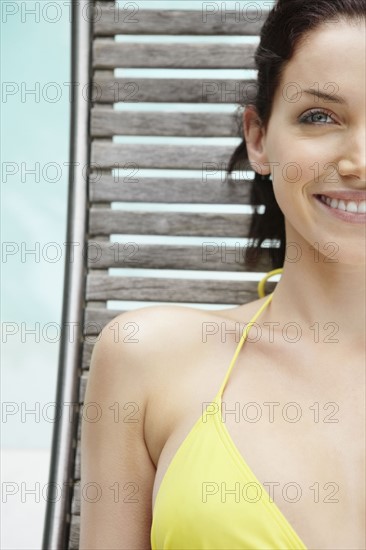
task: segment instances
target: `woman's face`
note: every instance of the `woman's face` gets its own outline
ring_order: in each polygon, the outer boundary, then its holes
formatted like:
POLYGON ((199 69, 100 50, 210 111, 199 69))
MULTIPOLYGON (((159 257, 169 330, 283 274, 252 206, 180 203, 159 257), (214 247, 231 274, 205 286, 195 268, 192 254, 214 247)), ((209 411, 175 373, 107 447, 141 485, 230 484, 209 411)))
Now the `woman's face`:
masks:
POLYGON ((349 203, 349 199, 354 198, 357 208, 362 198, 366 200, 366 111, 366 69, 365 56, 366 46, 364 22, 357 24, 342 22, 328 23, 311 32, 299 47, 283 73, 280 85, 277 89, 267 130, 249 130, 248 158, 261 168, 263 174, 271 173, 276 199, 285 217, 287 243, 295 241, 307 249, 313 246, 330 259, 351 264, 365 263, 365 227, 366 214, 348 214, 338 209, 337 194, 349 193, 343 196, 345 208, 354 210, 355 206, 349 203), (324 205, 315 195, 323 194, 333 198, 331 207, 324 205), (328 94, 329 98, 319 97, 316 92, 328 94))

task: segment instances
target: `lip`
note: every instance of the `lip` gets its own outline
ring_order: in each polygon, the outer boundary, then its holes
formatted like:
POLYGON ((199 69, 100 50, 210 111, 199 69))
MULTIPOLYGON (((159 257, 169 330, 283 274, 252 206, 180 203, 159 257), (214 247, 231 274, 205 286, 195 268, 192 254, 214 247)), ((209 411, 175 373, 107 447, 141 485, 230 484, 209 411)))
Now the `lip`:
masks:
MULTIPOLYGON (((366 213, 359 213, 361 214, 349 212, 336 209, 329 206, 325 203, 320 200, 320 194, 313 194, 314 197, 317 203, 333 216, 343 221, 355 224, 366 224, 366 213)), ((330 197, 331 198, 338 198, 334 192, 333 196, 323 193, 322 194, 330 197)), ((358 200, 363 200, 362 198, 358 200)))

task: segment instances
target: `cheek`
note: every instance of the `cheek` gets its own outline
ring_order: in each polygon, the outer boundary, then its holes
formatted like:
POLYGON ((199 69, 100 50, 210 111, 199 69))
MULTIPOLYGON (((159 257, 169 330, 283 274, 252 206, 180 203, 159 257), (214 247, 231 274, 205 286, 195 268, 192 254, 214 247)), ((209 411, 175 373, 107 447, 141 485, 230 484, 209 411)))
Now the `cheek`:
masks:
POLYGON ((339 149, 339 143, 327 136, 323 136, 324 139, 304 138, 301 140, 297 140, 293 137, 286 142, 282 141, 276 151, 274 149, 272 158, 276 159, 273 171, 274 178, 278 187, 283 185, 289 188, 310 184, 316 185, 323 181, 325 176, 330 178, 326 181, 331 181, 337 166, 334 153, 339 149))
POLYGON ((277 162, 273 172, 273 189, 276 200, 285 217, 295 224, 298 217, 303 206, 304 195, 307 191, 307 186, 313 184, 316 174, 316 168, 319 162, 319 157, 310 154, 310 148, 294 142, 280 145, 276 158, 277 162))

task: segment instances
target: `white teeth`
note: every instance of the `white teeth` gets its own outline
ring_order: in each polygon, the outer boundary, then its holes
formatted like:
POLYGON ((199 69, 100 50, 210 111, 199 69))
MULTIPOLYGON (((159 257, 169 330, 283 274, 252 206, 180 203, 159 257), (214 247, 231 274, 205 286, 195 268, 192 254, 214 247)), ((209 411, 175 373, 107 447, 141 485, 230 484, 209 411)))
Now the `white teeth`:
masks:
POLYGON ((366 200, 357 202, 353 201, 346 201, 328 197, 321 195, 320 197, 322 201, 332 208, 333 208, 352 213, 366 213, 366 200))
POLYGON ((354 212, 352 213, 358 212, 358 208, 356 203, 352 201, 350 201, 347 205, 346 211, 347 210, 349 212, 354 212))

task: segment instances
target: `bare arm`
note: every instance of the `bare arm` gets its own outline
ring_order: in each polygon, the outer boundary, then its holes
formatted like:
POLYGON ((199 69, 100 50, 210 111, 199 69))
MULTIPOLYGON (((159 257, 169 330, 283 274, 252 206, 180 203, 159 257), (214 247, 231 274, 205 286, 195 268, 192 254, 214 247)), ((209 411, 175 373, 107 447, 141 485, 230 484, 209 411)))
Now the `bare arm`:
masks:
MULTIPOLYGON (((143 550, 150 549, 151 509, 152 492, 155 475, 155 469, 144 440, 144 420, 147 392, 144 383, 146 379, 146 363, 143 359, 143 342, 133 343, 124 338, 127 332, 120 331, 117 339, 110 327, 114 320, 104 328, 100 338, 94 347, 91 361, 89 378, 85 396, 81 435, 81 505, 80 550, 133 549, 143 550), (97 419, 94 423, 86 419, 97 419)), ((127 312, 118 317, 118 323, 122 326, 129 322, 135 323, 139 316, 134 312, 127 312)))

